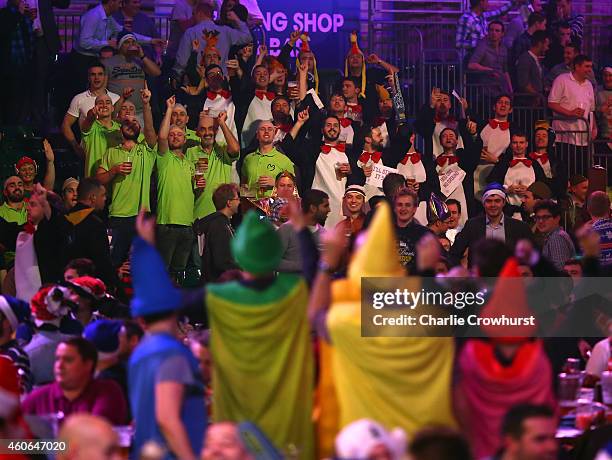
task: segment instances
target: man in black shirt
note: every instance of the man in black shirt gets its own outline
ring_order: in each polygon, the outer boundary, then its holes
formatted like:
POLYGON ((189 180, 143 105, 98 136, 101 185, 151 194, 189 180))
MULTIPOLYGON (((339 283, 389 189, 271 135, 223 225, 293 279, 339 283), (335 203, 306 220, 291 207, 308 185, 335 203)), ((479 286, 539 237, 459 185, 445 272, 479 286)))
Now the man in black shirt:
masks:
POLYGON ((410 273, 416 271, 416 247, 418 242, 425 234, 430 233, 429 229, 417 223, 414 219, 418 204, 417 193, 407 188, 403 188, 398 191, 393 200, 393 205, 395 217, 395 222, 396 234, 398 241, 398 250, 400 262, 406 269, 410 273))

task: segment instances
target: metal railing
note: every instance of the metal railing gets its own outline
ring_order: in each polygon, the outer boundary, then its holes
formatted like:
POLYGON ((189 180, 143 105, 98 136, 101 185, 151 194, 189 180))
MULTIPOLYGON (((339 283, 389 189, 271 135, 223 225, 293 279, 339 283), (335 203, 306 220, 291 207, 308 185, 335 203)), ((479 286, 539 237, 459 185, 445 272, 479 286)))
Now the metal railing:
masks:
MULTIPOLYGON (((81 15, 75 14, 56 14, 55 17, 59 33, 62 53, 68 53, 72 50, 75 37, 77 36, 80 29, 80 21, 81 15)), ((166 16, 153 16, 154 22, 160 38, 167 40, 170 34, 170 18, 166 16)))

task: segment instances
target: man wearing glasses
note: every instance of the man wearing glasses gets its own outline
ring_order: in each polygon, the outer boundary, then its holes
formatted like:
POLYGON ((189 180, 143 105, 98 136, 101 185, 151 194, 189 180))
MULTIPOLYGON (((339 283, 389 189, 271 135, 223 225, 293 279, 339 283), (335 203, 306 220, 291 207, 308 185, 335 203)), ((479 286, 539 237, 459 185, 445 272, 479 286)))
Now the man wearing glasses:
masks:
POLYGON ((559 270, 563 270, 565 262, 575 257, 576 253, 574 245, 570 236, 560 226, 560 222, 561 210, 558 204, 551 200, 541 200, 536 203, 534 208, 536 227, 539 232, 545 236, 542 254, 547 259, 559 270))

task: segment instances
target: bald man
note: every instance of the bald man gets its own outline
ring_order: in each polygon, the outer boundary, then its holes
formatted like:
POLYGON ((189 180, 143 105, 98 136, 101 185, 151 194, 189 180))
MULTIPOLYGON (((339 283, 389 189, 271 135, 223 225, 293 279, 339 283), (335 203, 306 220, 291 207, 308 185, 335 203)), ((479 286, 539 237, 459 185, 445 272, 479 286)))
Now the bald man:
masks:
POLYGON ((185 134, 186 141, 185 145, 183 149, 185 152, 187 148, 196 146, 200 143, 200 139, 195 131, 188 128, 187 125, 189 121, 189 117, 185 106, 177 102, 172 110, 170 124, 178 126, 184 130, 185 134))
POLYGON ((247 450, 239 436, 237 425, 230 422, 222 422, 211 425, 208 429, 206 435, 205 443, 201 453, 201 460, 253 460, 253 457, 247 450))
POLYGON ((66 442, 67 450, 58 454, 56 460, 121 460, 122 458, 118 437, 109 423, 101 417, 87 414, 76 414, 69 417, 63 425, 59 433, 59 440, 66 442))

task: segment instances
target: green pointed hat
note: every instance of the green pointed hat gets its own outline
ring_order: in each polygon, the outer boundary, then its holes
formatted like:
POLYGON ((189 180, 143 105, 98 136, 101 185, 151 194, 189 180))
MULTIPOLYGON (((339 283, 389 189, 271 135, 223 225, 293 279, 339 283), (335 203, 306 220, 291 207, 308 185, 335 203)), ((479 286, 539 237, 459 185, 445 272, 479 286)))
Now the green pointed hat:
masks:
POLYGON ((282 257, 282 248, 280 239, 271 223, 266 219, 261 217, 254 211, 249 211, 242 222, 236 233, 234 238, 231 243, 231 248, 234 259, 241 269, 247 272, 257 275, 271 272, 277 269, 279 263, 282 257))

